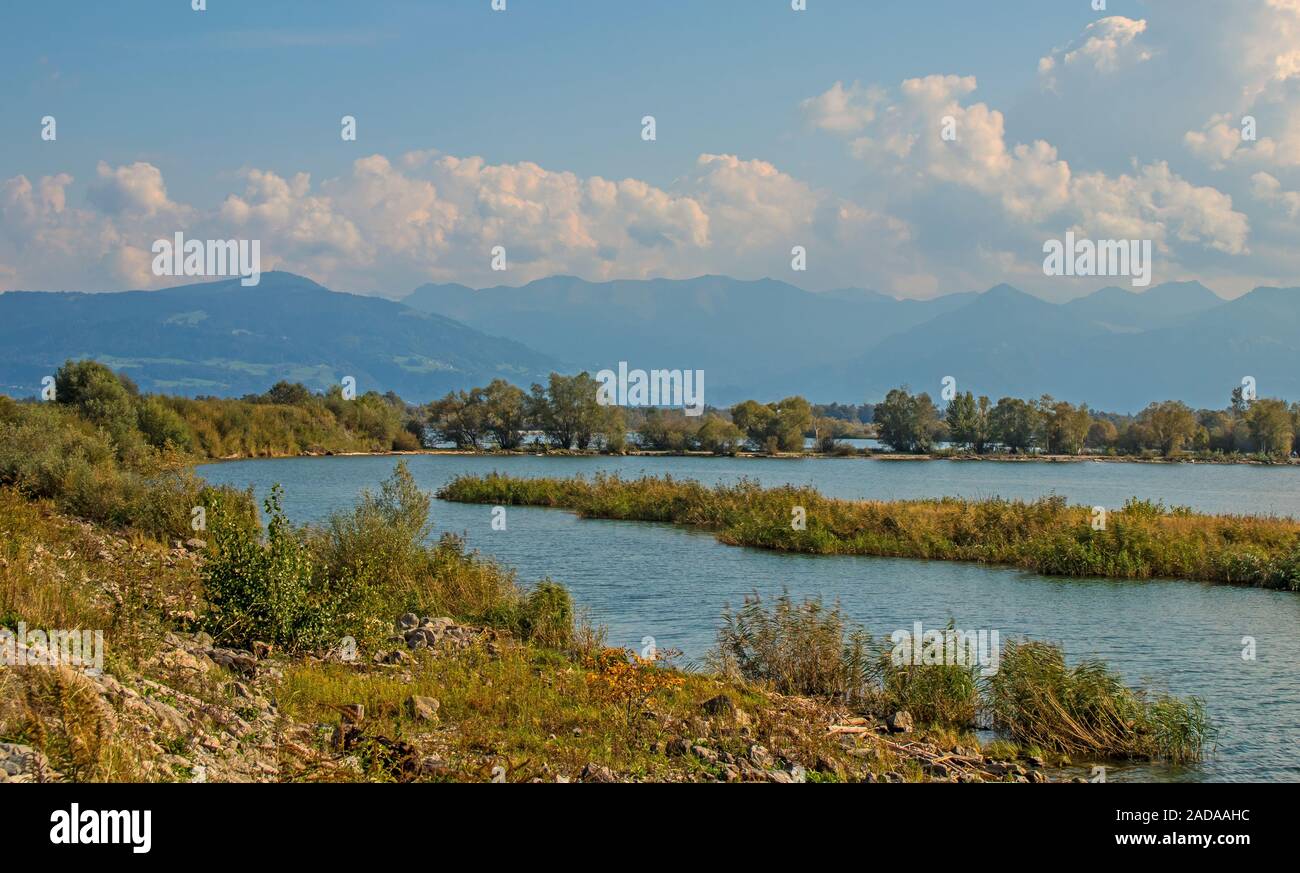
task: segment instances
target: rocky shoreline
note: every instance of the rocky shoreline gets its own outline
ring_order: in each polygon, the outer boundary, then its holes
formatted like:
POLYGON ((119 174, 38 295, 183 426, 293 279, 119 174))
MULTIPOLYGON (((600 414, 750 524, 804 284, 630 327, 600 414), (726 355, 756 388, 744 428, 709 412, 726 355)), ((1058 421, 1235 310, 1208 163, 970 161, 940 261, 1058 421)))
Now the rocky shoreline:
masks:
MULTIPOLYGON (((138 750, 140 777, 146 781, 223 782, 349 781, 367 776, 358 756, 378 754, 391 781, 463 781, 469 773, 484 774, 486 781, 625 782, 642 779, 593 760, 580 766, 543 760, 524 780, 489 754, 467 762, 445 740, 457 727, 443 716, 438 698, 412 693, 403 702, 405 720, 414 728, 404 736, 394 736, 368 718, 361 702, 337 706, 337 724, 289 719, 278 702, 286 671, 295 665, 261 644, 248 651, 217 646, 205 632, 168 634, 148 670, 172 677, 168 683, 140 675, 122 677, 82 672, 66 667, 34 667, 75 690, 105 730, 138 750)), ((798 783, 826 779, 863 782, 1051 782, 1042 759, 993 759, 974 747, 942 747, 916 732, 909 714, 900 711, 882 722, 852 715, 816 700, 769 695, 760 710, 738 705, 726 691, 700 702, 696 714, 682 720, 648 708, 643 717, 658 720, 666 735, 654 747, 674 768, 673 777, 654 781, 798 783), (806 732, 819 732, 826 750, 814 755, 807 751, 806 732)), ((519 644, 494 629, 461 625, 445 618, 417 618, 412 613, 397 620, 393 649, 353 663, 332 655, 328 660, 357 674, 408 685, 429 658, 455 658, 472 651, 493 659, 519 644)), ((28 744, 0 743, 0 782, 37 783, 76 781, 76 774, 56 771, 45 755, 28 744)))

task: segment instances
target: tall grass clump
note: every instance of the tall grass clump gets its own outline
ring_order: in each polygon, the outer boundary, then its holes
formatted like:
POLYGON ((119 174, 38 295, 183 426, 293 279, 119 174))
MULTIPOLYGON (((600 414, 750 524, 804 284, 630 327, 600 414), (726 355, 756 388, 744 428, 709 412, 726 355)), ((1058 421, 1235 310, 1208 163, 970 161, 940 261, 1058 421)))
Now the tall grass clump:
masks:
POLYGON ((762 684, 784 694, 832 697, 850 700, 862 697, 871 686, 875 664, 870 651, 871 639, 862 629, 850 626, 838 605, 827 610, 819 599, 796 603, 784 592, 768 610, 758 595, 747 596, 738 611, 725 610, 715 647, 706 658, 708 665, 724 676, 762 684))
MULTIPOLYGON (((977 664, 963 665, 902 663, 889 649, 881 652, 879 672, 883 704, 886 712, 908 711, 918 724, 960 730, 975 727, 980 707, 979 675, 980 668, 977 664)), ((950 622, 949 631, 955 626, 950 622)))
POLYGON ((1213 742, 1214 733, 1200 699, 1147 695, 1129 688, 1102 662, 1091 660, 1069 667, 1060 648, 1044 642, 1010 642, 1005 645, 998 672, 987 680, 985 707, 995 728, 1005 731, 1019 743, 1066 755, 1104 755, 1109 757, 1163 760, 1178 763, 1199 761, 1213 742))
POLYGON ((906 664, 895 658, 888 644, 873 650, 871 638, 859 627, 847 621, 838 607, 827 609, 817 599, 796 603, 785 593, 768 606, 755 594, 737 611, 725 610, 715 646, 705 664, 726 678, 755 683, 781 693, 836 699, 877 717, 906 710, 918 725, 965 732, 982 722, 1004 733, 1018 744, 1065 756, 1089 755, 1186 763, 1200 760, 1212 744, 1215 733, 1200 699, 1153 695, 1129 688, 1099 660, 1068 667, 1060 647, 1040 642, 1005 643, 996 672, 986 678, 978 665, 906 664))

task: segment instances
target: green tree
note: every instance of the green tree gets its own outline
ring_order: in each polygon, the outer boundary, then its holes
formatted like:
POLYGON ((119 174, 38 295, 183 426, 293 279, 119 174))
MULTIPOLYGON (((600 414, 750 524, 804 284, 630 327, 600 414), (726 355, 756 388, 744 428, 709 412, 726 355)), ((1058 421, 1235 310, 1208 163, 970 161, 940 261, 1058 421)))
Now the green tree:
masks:
POLYGON ((644 449, 679 452, 687 450, 693 447, 697 427, 680 412, 650 408, 645 410, 641 423, 637 427, 637 443, 644 449))
POLYGON ((1025 452, 1040 444, 1041 432, 1041 413, 1034 404, 1019 398, 1004 397, 1000 399, 990 414, 990 425, 994 440, 1013 452, 1025 452))
POLYGON ((1275 399, 1259 399, 1252 403, 1246 415, 1246 421, 1252 437, 1258 450, 1270 454, 1289 455, 1294 438, 1294 424, 1290 410, 1284 401, 1275 399))
POLYGON ((305 406, 313 400, 313 394, 307 387, 300 383, 291 383, 282 379, 264 394, 261 399, 265 402, 282 405, 305 406))
POLYGON ((1042 416, 1044 440, 1047 451, 1051 454, 1079 454, 1084 447, 1092 420, 1086 405, 1076 407, 1064 401, 1055 401, 1049 396, 1045 395, 1040 402, 1039 408, 1042 416))
POLYGON ((133 393, 123 381, 107 367, 93 360, 67 361, 55 374, 55 402, 75 408, 79 415, 106 430, 121 454, 138 443, 137 415, 133 393))
POLYGON ((526 395, 523 390, 500 378, 492 381, 482 393, 484 408, 484 426, 491 435, 499 448, 509 450, 518 448, 522 443, 524 430, 529 426, 526 405, 526 395))
POLYGON ((792 396, 770 404, 761 404, 753 400, 748 400, 734 406, 730 410, 733 423, 746 434, 747 441, 753 448, 769 451, 802 451, 804 444, 804 434, 812 428, 813 422, 812 406, 802 396, 792 396))
POLYGON ((1233 413, 1239 418, 1243 418, 1249 410, 1250 406, 1253 401, 1247 397, 1246 391, 1244 386, 1237 386, 1231 393, 1231 398, 1230 407, 1233 413))
POLYGON ((574 447, 584 450, 591 446, 594 437, 611 420, 597 400, 600 383, 584 371, 574 376, 566 376, 556 373, 551 373, 547 387, 533 384, 528 406, 532 418, 554 447, 566 449, 574 447))
POLYGON ((746 441, 746 434, 732 422, 728 421, 720 416, 710 414, 700 426, 696 434, 696 443, 701 450, 720 455, 734 454, 746 441))
POLYGON ((448 393, 445 397, 430 404, 428 408, 428 425, 438 440, 453 443, 460 449, 479 450, 482 438, 487 430, 486 407, 481 388, 470 392, 456 391, 448 393))
POLYGON ((956 396, 948 405, 945 417, 952 442, 970 449, 978 454, 984 453, 991 439, 990 412, 990 402, 988 397, 982 396, 976 400, 973 394, 968 391, 956 396))
POLYGON ((882 403, 875 406, 874 415, 880 440, 898 452, 927 452, 932 448, 936 427, 939 421, 938 411, 927 393, 913 395, 904 387, 891 390, 882 403))
POLYGON ((769 436, 775 438, 780 449, 787 452, 802 451, 804 444, 804 435, 812 426, 812 408, 806 399, 800 396, 791 396, 781 400, 772 406, 774 415, 769 436))
POLYGON ((775 414, 771 407, 752 400, 747 400, 732 407, 730 411, 733 423, 743 432, 750 447, 756 449, 762 449, 770 432, 775 414))
POLYGON ((1105 419, 1091 421, 1085 441, 1086 447, 1096 450, 1105 450, 1115 446, 1118 436, 1118 430, 1113 422, 1105 419))
POLYGON ((1150 404, 1138 417, 1138 424, 1146 429, 1150 446, 1159 450, 1166 456, 1170 456, 1181 450, 1183 446, 1194 438, 1200 426, 1192 410, 1185 404, 1179 401, 1166 401, 1150 404))

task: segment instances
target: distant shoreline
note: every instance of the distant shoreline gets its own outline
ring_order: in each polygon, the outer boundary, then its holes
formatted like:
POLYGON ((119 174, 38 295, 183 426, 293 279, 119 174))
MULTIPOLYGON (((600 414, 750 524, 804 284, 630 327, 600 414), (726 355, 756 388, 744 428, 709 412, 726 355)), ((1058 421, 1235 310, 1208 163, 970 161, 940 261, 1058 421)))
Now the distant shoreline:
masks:
POLYGON ((451 456, 524 457, 669 457, 756 460, 856 460, 898 462, 938 462, 1049 463, 1122 463, 1169 465, 1264 466, 1300 466, 1300 458, 1265 460, 1248 456, 1215 456, 1192 455, 1169 457, 1141 457, 1117 455, 1061 455, 959 454, 847 453, 794 452, 784 453, 742 452, 721 455, 699 451, 631 450, 615 453, 551 449, 544 451, 510 450, 473 450, 449 448, 360 452, 304 452, 293 454, 235 455, 198 460, 198 465, 253 460, 279 460, 297 458, 446 455, 451 456))

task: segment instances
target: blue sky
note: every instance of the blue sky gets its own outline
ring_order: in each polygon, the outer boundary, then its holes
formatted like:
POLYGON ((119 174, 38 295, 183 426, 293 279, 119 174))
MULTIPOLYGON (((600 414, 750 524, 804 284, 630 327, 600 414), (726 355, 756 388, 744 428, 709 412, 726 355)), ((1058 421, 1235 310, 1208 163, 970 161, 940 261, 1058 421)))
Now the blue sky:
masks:
MULTIPOLYGON (((854 144, 877 120, 850 131, 808 104, 840 82, 853 100, 897 108, 901 83, 940 75, 974 79, 934 97, 999 111, 1007 151, 1043 138, 1077 177, 1095 171, 1116 182, 1162 162, 1179 181, 1239 199, 1261 190, 1293 225, 1286 197, 1299 187, 1286 159, 1225 179, 1182 140, 1231 106, 1259 69, 1216 69, 1207 62, 1233 52, 1222 24, 1187 25, 1186 9, 1269 6, 1290 34, 1294 0, 1121 2, 1095 12, 1089 0, 1002 0, 998 2, 809 0, 807 12, 793 12, 787 0, 509 0, 506 12, 491 11, 489 0, 362 3, 209 1, 207 11, 193 12, 188 1, 96 3, 9 4, 0 14, 4 80, 0 92, 0 184, 22 178, 37 192, 44 177, 62 192, 58 216, 35 219, 26 204, 0 217, 11 243, 0 242, 0 288, 72 283, 101 288, 145 284, 134 257, 100 250, 81 267, 51 268, 49 258, 71 253, 57 244, 38 262, 11 241, 92 228, 138 249, 149 234, 175 230, 263 233, 280 265, 313 273, 311 254, 328 248, 315 277, 348 287, 396 293, 427 279, 516 285, 550 269, 602 277, 693 272, 778 273, 792 245, 816 239, 815 268, 790 280, 809 287, 860 285, 917 297, 966 289, 1004 277, 1047 296, 1066 297, 1088 289, 1076 283, 1049 283, 1029 269, 1044 234, 1097 212, 1028 219, 987 189, 930 160, 886 166, 854 144), (440 228, 411 241, 421 254, 389 252, 382 221, 347 213, 368 196, 355 181, 357 159, 431 151, 500 168, 529 164, 584 179, 635 180, 673 199, 663 214, 686 215, 696 202, 707 216, 708 232, 659 215, 646 232, 664 257, 623 252, 611 229, 557 239, 510 231, 500 213, 468 227, 462 215, 483 191, 451 204, 440 228), (751 176, 773 170, 817 195, 805 205, 808 231, 773 229, 764 248, 725 232, 724 212, 743 225, 744 191, 724 206, 699 191, 702 155, 734 156, 751 176), (311 177, 290 199, 328 196, 329 206, 296 204, 296 226, 246 212, 216 215, 230 195, 257 206, 246 190, 250 170, 262 181, 311 177), (826 225, 826 214, 864 208, 871 241, 906 231, 881 246, 894 262, 853 258, 854 233, 826 225), (494 232, 521 252, 511 276, 491 276, 451 250, 487 243, 494 232), (128 205, 106 187, 147 185, 143 165, 165 185, 166 203, 128 205), (1143 24, 1107 31, 1122 57, 1087 56, 1088 29, 1103 19, 1143 24), (1207 86, 1170 80, 1206 66, 1223 84, 1221 95, 1200 94, 1207 86), (657 141, 642 142, 638 123, 645 113, 657 117, 657 141), (333 226, 335 240, 308 245, 312 222, 333 226), (339 140, 339 117, 358 118, 357 142, 339 140), (41 141, 40 118, 57 118, 57 141, 41 141), (1063 77, 1045 75, 1040 64, 1055 51, 1063 77), (974 241, 993 215, 1008 222, 974 241), (913 173, 928 177, 927 186, 897 183, 913 173), (893 97, 865 97, 871 87, 893 91, 893 97), (575 244, 591 251, 566 258, 575 244)), ((1194 216, 1164 229, 1170 248, 1157 279, 1202 278, 1226 294, 1284 275, 1294 265, 1271 256, 1242 262, 1249 243, 1215 217, 1194 216)), ((1280 131, 1292 123, 1290 81, 1259 99, 1280 131)), ((419 222, 445 202, 446 177, 420 176, 438 192, 413 208, 419 222)), ((582 224, 590 213, 568 214, 541 198, 542 222, 582 224)), ((1233 20, 1242 40, 1277 22, 1233 20)), ((1286 226, 1268 236, 1270 250, 1283 248, 1286 226)), ((1006 170, 1019 178, 1042 168, 1039 162, 1006 170)), ((654 207, 632 204, 625 223, 654 207)))

